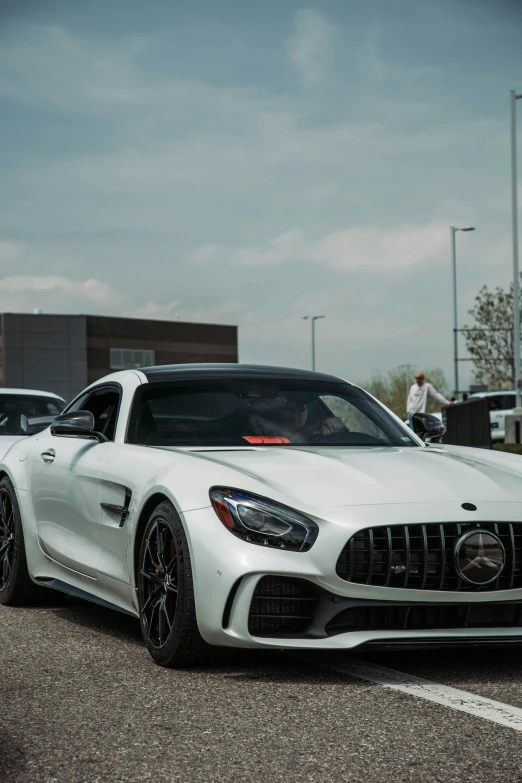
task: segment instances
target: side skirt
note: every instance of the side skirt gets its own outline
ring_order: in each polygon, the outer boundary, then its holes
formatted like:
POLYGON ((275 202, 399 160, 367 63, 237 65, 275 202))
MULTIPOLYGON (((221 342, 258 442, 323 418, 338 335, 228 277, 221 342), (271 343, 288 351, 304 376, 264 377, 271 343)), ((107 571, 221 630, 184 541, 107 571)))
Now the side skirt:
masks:
POLYGON ((51 588, 82 599, 92 602, 132 617, 137 618, 137 615, 131 612, 75 586, 58 579, 41 577, 35 580, 43 586, 51 588))

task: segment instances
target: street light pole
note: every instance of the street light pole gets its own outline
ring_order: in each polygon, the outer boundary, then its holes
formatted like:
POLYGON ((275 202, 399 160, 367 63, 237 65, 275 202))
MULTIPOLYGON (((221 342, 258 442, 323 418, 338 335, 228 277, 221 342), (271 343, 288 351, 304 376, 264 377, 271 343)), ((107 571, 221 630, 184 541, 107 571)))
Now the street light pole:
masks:
POLYGON ((326 317, 322 315, 308 316, 308 315, 303 317, 303 320, 311 320, 311 346, 312 366, 312 370, 315 370, 315 321, 322 318, 326 317))
POLYGON ((511 173, 512 195, 512 232, 513 254, 513 294, 514 298, 513 309, 513 341, 514 363, 514 377, 516 396, 516 407, 520 409, 522 398, 521 380, 520 329, 520 290, 518 244, 518 223, 517 160, 516 100, 522 98, 522 94, 517 94, 515 90, 510 90, 511 123, 511 173))
POLYGON ((456 259, 456 231, 462 231, 466 232, 476 230, 472 227, 459 228, 451 225, 450 229, 451 239, 452 265, 453 289, 453 322, 454 344, 454 381, 455 387, 454 393, 457 398, 459 389, 458 358, 458 339, 457 294, 457 282, 456 259))
POLYGON ((458 343, 457 320, 457 287, 456 264, 456 240, 455 235, 457 230, 453 225, 450 229, 451 235, 452 257, 453 289, 453 323, 454 345, 454 393, 457 398, 459 388, 458 365, 458 343))

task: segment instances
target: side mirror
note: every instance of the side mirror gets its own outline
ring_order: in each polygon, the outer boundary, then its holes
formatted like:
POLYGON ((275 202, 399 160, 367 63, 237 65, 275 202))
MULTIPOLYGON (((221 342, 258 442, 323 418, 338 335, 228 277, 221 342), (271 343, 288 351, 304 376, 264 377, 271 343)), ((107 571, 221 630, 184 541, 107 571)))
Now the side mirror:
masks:
POLYGON ((436 442, 444 435, 446 428, 442 422, 436 417, 430 414, 422 413, 415 413, 412 418, 412 424, 414 432, 424 441, 428 439, 436 442))
POLYGON ((100 442, 107 442, 108 440, 104 434, 94 431, 95 421, 93 414, 89 411, 80 410, 75 412, 65 413, 56 417, 51 425, 51 435, 56 436, 94 439, 100 442))

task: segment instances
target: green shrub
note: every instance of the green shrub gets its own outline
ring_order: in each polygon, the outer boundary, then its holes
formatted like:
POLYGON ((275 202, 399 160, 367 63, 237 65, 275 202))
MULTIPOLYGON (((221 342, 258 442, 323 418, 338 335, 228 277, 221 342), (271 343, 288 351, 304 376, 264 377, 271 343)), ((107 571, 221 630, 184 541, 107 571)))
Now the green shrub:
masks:
POLYGON ((522 444, 510 443, 498 443, 493 446, 494 450, 502 451, 510 453, 522 455, 522 444))

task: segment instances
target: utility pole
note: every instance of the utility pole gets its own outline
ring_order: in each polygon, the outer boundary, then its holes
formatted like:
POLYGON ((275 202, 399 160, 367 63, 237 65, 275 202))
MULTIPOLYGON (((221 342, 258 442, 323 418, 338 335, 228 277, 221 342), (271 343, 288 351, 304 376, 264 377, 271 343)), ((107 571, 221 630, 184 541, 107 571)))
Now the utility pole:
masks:
POLYGON ((318 315, 310 316, 308 315, 303 317, 302 316, 303 320, 310 320, 311 324, 311 346, 312 370, 315 371, 315 320, 326 318, 322 315, 318 315))
POLYGON ((511 125, 511 174, 512 196, 512 229, 513 261, 513 292, 514 296, 513 315, 514 386, 516 393, 516 408, 520 408, 522 399, 521 378, 520 332, 520 289, 518 243, 518 220, 517 165, 517 151, 516 100, 522 98, 522 94, 518 94, 512 89, 510 93, 511 125))
POLYGON ((454 382, 455 388, 454 395, 458 399, 459 386, 458 353, 458 325, 457 321, 458 317, 457 310, 457 283, 456 260, 456 232, 459 231, 467 232, 476 230, 472 227, 459 228, 452 225, 450 228, 451 240, 452 272, 453 292, 453 323, 454 343, 453 347, 454 359, 454 382))

